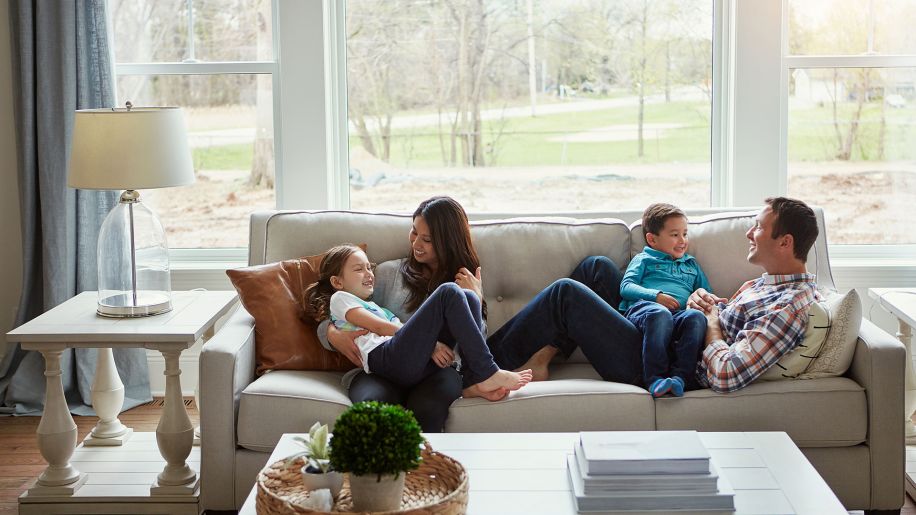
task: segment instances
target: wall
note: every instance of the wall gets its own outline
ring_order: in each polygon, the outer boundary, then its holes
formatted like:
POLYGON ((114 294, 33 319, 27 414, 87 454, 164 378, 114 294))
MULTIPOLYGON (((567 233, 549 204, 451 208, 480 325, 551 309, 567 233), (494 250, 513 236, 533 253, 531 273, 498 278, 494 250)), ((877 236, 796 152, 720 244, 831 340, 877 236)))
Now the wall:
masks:
MULTIPOLYGON (((0 9, 0 186, 0 252, 0 330, 4 334, 12 328, 18 303, 22 279, 22 265, 18 186, 17 156, 13 113, 12 70, 9 16, 8 7, 4 1, 0 9)), ((6 349, 5 339, 0 338, 0 356, 6 349)))

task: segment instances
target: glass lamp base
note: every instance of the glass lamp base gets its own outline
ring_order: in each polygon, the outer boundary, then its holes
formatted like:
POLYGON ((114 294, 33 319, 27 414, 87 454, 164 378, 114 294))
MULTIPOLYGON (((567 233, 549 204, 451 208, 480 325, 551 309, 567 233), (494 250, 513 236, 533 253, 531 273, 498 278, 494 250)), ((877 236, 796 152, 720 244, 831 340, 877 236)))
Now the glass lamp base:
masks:
POLYGON ((97 313, 102 316, 116 318, 152 316, 172 311, 171 297, 163 293, 151 292, 137 292, 135 303, 132 292, 123 292, 99 299, 97 313))

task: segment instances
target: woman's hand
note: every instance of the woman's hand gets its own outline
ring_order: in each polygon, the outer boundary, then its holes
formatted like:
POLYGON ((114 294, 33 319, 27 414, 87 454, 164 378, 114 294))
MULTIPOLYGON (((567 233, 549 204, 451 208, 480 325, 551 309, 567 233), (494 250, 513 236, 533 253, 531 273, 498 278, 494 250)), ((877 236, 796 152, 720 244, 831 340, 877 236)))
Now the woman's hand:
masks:
POLYGON ((462 267, 455 276, 455 282, 459 287, 473 291, 482 300, 483 298, 481 271, 480 267, 477 268, 475 273, 473 275, 467 268, 462 267))
POLYGON ((436 342, 436 345, 431 357, 434 363, 441 368, 444 368, 450 365, 454 362, 454 354, 451 348, 440 342, 436 342))
POLYGON ((356 338, 369 332, 365 330, 353 331, 342 331, 337 328, 333 324, 329 324, 327 334, 328 341, 337 351, 343 355, 358 367, 362 367, 363 365, 359 349, 355 342, 356 338))

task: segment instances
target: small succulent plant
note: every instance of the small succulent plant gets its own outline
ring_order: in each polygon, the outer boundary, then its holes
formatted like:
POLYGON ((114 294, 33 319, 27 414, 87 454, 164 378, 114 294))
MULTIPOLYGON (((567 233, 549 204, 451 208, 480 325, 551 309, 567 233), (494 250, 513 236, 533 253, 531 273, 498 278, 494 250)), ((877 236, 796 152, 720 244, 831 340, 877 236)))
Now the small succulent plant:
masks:
POLYGON ((331 470, 330 461, 330 447, 328 426, 317 422, 310 428, 308 437, 294 437, 293 440, 300 444, 305 449, 289 458, 292 459, 303 456, 307 463, 306 471, 313 473, 326 473, 331 470))

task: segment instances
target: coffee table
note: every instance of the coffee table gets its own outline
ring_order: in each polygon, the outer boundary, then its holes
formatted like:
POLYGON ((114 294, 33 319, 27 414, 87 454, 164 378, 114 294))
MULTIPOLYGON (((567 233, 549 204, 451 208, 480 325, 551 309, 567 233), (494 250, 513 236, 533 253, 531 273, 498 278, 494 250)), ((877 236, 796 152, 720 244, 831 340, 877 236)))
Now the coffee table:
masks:
MULTIPOLYGON (((425 435, 433 448, 458 460, 468 470, 470 481, 468 514, 575 514, 576 510, 567 479, 566 456, 572 452, 579 433, 450 433, 425 435)), ((699 433, 715 463, 736 491, 736 514, 838 514, 847 515, 847 511, 810 463, 784 432, 721 433, 699 433)), ((294 434, 284 434, 269 459, 271 463, 296 452, 299 446, 291 440, 294 434)), ((254 487, 238 515, 255 515, 255 491, 254 487)))

